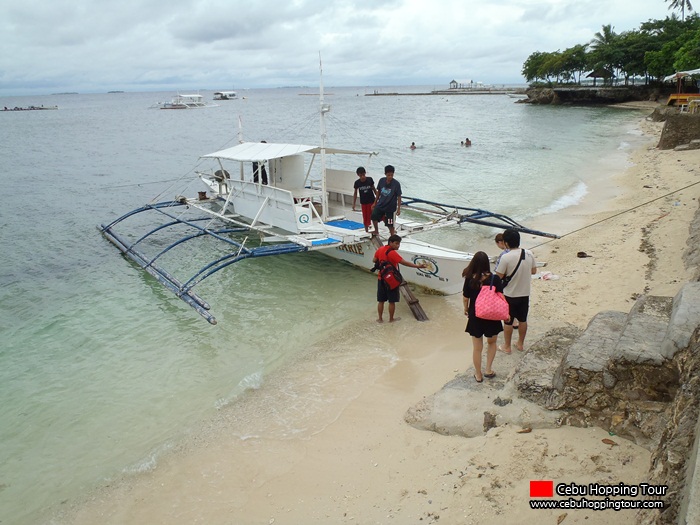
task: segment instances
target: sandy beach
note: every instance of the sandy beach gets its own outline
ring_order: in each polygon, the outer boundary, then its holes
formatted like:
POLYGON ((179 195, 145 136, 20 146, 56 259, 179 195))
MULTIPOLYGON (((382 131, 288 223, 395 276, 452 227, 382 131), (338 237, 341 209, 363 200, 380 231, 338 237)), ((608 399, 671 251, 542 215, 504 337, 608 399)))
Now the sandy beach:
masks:
MULTIPOLYGON (((368 300, 368 316, 342 337, 320 344, 317 352, 284 371, 285 381, 272 377, 261 391, 252 391, 244 401, 248 417, 240 418, 240 411, 222 409, 219 416, 162 457, 153 471, 128 476, 90 494, 86 501, 67 503, 65 513, 53 523, 90 524, 329 524, 440 523, 446 524, 587 523, 635 523, 635 511, 531 510, 529 504, 530 480, 549 479, 585 484, 593 482, 637 484, 646 480, 650 451, 615 436, 616 447, 604 443, 609 433, 597 428, 534 429, 531 433, 518 433, 519 428, 500 426, 477 438, 446 436, 413 428, 403 420, 408 409, 458 375, 471 375, 471 341, 465 333, 461 297, 419 296, 430 322, 415 322, 404 302, 396 308, 402 320, 392 325, 374 323, 375 305, 368 300), (279 432, 279 420, 297 417, 301 399, 316 399, 314 410, 300 411, 295 434, 279 432), (328 374, 328 380, 311 388, 300 381, 290 390, 289 374, 302 378, 309 374, 328 374), (342 368, 344 353, 360 344, 363 357, 342 368), (269 406, 286 407, 285 413, 269 413, 269 406)), ((650 109, 639 113, 647 144, 632 154, 632 165, 622 172, 604 176, 579 205, 539 219, 528 226, 559 233, 563 238, 552 240, 525 236, 522 242, 556 279, 534 279, 526 348, 549 329, 567 322, 582 328, 601 310, 628 311, 639 294, 673 296, 690 277, 682 261, 690 221, 697 210, 700 185, 677 191, 700 180, 700 150, 681 152, 655 150, 663 124, 643 119, 650 109)), ((513 371, 522 354, 498 353, 493 369, 505 377, 513 371)))

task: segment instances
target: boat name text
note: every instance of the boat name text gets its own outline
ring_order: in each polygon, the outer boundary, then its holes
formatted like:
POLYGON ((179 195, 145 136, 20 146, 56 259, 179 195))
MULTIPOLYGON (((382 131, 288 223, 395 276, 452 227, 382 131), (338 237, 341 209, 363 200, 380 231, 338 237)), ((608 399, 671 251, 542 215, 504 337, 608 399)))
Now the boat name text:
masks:
POLYGON ((358 255, 364 256, 364 252, 362 246, 362 244, 354 244, 350 245, 342 245, 337 247, 336 249, 351 253, 358 255))

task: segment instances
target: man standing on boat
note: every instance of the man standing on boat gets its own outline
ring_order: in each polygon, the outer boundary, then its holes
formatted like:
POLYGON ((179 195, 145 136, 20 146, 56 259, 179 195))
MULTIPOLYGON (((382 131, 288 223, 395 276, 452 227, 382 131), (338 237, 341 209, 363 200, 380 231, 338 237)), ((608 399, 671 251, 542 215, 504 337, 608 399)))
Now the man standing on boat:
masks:
MULTIPOLYGON (((262 178, 262 184, 267 186, 268 182, 268 178, 266 170, 265 161, 259 163, 255 162, 252 163, 253 171, 253 182, 258 183, 262 178)), ((264 140, 262 140, 261 143, 268 143, 264 140)))
POLYGON ((378 228, 378 222, 383 219, 391 234, 395 235, 394 218, 400 214, 402 192, 400 183, 394 178, 395 168, 391 165, 385 166, 385 176, 379 182, 377 186, 378 195, 373 208, 371 218, 374 229, 374 235, 379 235, 378 228))
POLYGON ((362 215, 365 231, 368 232, 371 219, 372 208, 378 194, 372 178, 366 176, 366 171, 364 167, 358 167, 356 173, 359 178, 355 181, 353 199, 352 210, 356 212, 356 201, 359 192, 362 215))
MULTIPOLYGON (((380 247, 375 253, 373 260, 376 268, 381 261, 386 261, 398 270, 399 265, 404 265, 411 268, 425 268, 429 265, 425 263, 418 265, 403 259, 398 252, 402 238, 394 233, 389 237, 387 245, 380 247)), ((397 321, 401 318, 394 317, 395 311, 395 304, 400 301, 400 285, 392 289, 382 280, 381 275, 378 275, 377 296, 377 301, 378 323, 383 323, 384 302, 389 302, 389 322, 397 321)))

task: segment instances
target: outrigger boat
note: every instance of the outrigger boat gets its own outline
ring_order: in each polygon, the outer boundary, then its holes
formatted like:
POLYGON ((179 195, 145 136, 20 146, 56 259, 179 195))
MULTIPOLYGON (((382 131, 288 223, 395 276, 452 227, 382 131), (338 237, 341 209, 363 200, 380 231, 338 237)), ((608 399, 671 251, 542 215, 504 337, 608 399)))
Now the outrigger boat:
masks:
POLYGON ((238 98, 236 92, 234 91, 222 91, 218 92, 215 92, 213 98, 215 100, 234 100, 238 98))
MULTIPOLYGON (((101 233, 131 259, 211 323, 217 324, 209 305, 194 292, 194 287, 208 277, 233 264, 251 258, 300 252, 318 251, 367 270, 373 267, 373 256, 376 250, 371 234, 365 231, 360 211, 352 211, 353 183, 357 178, 354 169, 328 168, 331 157, 334 166, 342 164, 341 158, 356 159, 348 166, 357 167, 357 157, 373 157, 376 153, 331 148, 325 145, 325 128, 323 115, 331 109, 323 101, 323 90, 321 85, 321 145, 246 142, 200 157, 215 164, 208 170, 194 172, 206 189, 194 197, 177 196, 174 200, 149 204, 131 211, 100 228, 101 233), (178 278, 161 264, 164 256, 177 248, 204 238, 217 240, 226 248, 223 253, 185 279, 178 278), (142 233, 123 234, 121 230, 125 223, 147 214, 160 218, 159 224, 147 226, 142 233), (263 185, 262 169, 264 165, 269 183, 263 185)), ((468 222, 500 229, 513 228, 525 233, 548 237, 555 235, 526 228, 504 215, 483 210, 445 204, 402 196, 402 214, 395 219, 396 232, 402 236, 401 255, 416 264, 429 263, 424 269, 402 268, 403 277, 408 282, 446 295, 461 292, 463 284, 462 271, 472 257, 471 253, 454 250, 411 238, 415 234, 468 222)))
POLYGON ((171 102, 159 102, 150 107, 152 108, 163 109, 197 109, 211 107, 217 107, 218 104, 207 102, 204 99, 202 95, 196 94, 178 94, 177 96, 172 98, 171 102))

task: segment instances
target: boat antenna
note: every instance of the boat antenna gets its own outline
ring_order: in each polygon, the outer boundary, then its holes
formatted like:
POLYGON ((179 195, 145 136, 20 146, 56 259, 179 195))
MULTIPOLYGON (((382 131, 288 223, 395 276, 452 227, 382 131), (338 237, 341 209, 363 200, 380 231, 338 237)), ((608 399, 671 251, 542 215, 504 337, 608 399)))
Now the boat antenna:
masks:
POLYGON ((326 112, 330 111, 330 105, 324 104, 324 90, 323 85, 321 53, 319 51, 320 88, 319 90, 320 98, 320 123, 321 145, 321 161, 322 197, 322 220, 325 222, 328 218, 328 197, 326 187, 326 162, 325 153, 326 139, 325 114, 326 112))

